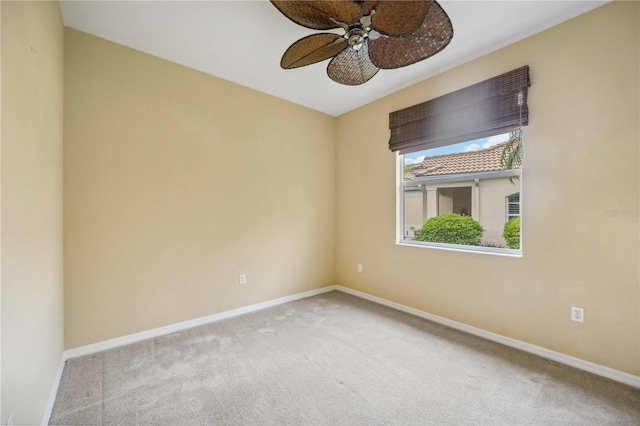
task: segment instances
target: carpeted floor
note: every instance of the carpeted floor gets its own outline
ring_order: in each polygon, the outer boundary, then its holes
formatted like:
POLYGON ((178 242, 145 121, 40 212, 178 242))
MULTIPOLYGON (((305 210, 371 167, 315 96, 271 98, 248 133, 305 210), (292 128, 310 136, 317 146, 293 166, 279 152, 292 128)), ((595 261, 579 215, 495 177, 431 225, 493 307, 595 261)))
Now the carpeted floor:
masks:
POLYGON ((640 390, 473 336, 336 291, 131 345, 68 361, 65 367, 50 424, 221 425, 363 425, 367 424, 430 425, 456 424, 517 425, 534 424, 569 425, 640 424, 640 390))

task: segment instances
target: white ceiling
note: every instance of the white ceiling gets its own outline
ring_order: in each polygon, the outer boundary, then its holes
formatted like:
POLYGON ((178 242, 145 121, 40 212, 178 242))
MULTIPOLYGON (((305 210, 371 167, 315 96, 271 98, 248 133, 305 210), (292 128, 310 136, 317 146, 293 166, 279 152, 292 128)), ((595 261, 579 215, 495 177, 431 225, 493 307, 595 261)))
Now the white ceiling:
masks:
POLYGON ((61 7, 65 25, 115 42, 325 113, 337 116, 417 82, 544 30, 602 5, 609 1, 444 1, 439 1, 451 19, 454 29, 454 38, 446 49, 429 59, 398 70, 381 70, 371 81, 359 86, 346 86, 335 83, 326 76, 327 61, 294 70, 284 70, 279 67, 280 58, 289 45, 298 39, 316 32, 297 25, 284 16, 269 1, 61 1, 61 7))

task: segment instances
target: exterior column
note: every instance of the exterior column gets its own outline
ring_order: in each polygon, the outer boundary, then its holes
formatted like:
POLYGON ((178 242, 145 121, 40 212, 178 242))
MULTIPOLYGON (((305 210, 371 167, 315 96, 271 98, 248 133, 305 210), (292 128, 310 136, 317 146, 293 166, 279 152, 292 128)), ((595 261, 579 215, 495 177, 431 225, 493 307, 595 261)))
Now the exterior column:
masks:
POLYGON ((423 217, 424 221, 429 219, 438 215, 438 198, 437 187, 425 187, 423 190, 423 217))
POLYGON ((472 187, 471 200, 472 206, 471 210, 472 216, 476 221, 480 222, 480 183, 479 179, 475 179, 474 184, 472 187))

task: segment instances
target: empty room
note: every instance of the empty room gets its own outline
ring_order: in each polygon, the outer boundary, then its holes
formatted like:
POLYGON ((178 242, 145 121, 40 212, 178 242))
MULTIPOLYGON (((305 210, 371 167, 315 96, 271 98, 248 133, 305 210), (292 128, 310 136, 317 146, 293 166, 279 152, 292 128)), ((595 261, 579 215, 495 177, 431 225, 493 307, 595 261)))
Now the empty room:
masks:
POLYGON ((638 425, 640 411, 640 3, 632 1, 1 1, 0 126, 1 425, 377 425, 638 425))

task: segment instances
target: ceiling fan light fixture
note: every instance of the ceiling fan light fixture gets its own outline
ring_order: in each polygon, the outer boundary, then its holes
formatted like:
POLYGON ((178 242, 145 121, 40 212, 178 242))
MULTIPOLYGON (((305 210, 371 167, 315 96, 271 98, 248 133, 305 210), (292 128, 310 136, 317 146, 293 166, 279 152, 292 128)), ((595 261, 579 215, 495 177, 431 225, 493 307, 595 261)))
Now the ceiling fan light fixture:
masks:
POLYGON ((444 10, 435 0, 387 1, 356 0, 337 1, 271 0, 272 4, 289 19, 298 24, 313 29, 343 28, 346 33, 342 36, 331 33, 317 34, 298 40, 287 49, 281 61, 282 68, 289 69, 308 65, 332 58, 327 68, 327 73, 331 79, 341 84, 352 85, 362 84, 370 79, 381 69, 393 69, 410 65, 439 53, 449 44, 453 36, 453 29, 450 19, 444 10))
POLYGON ((358 50, 363 46, 364 41, 367 36, 367 30, 360 26, 354 26, 343 36, 347 39, 348 43, 353 49, 358 50))
POLYGON ((370 30, 368 34, 368 38, 371 40, 375 40, 381 36, 381 34, 374 30, 370 30))

